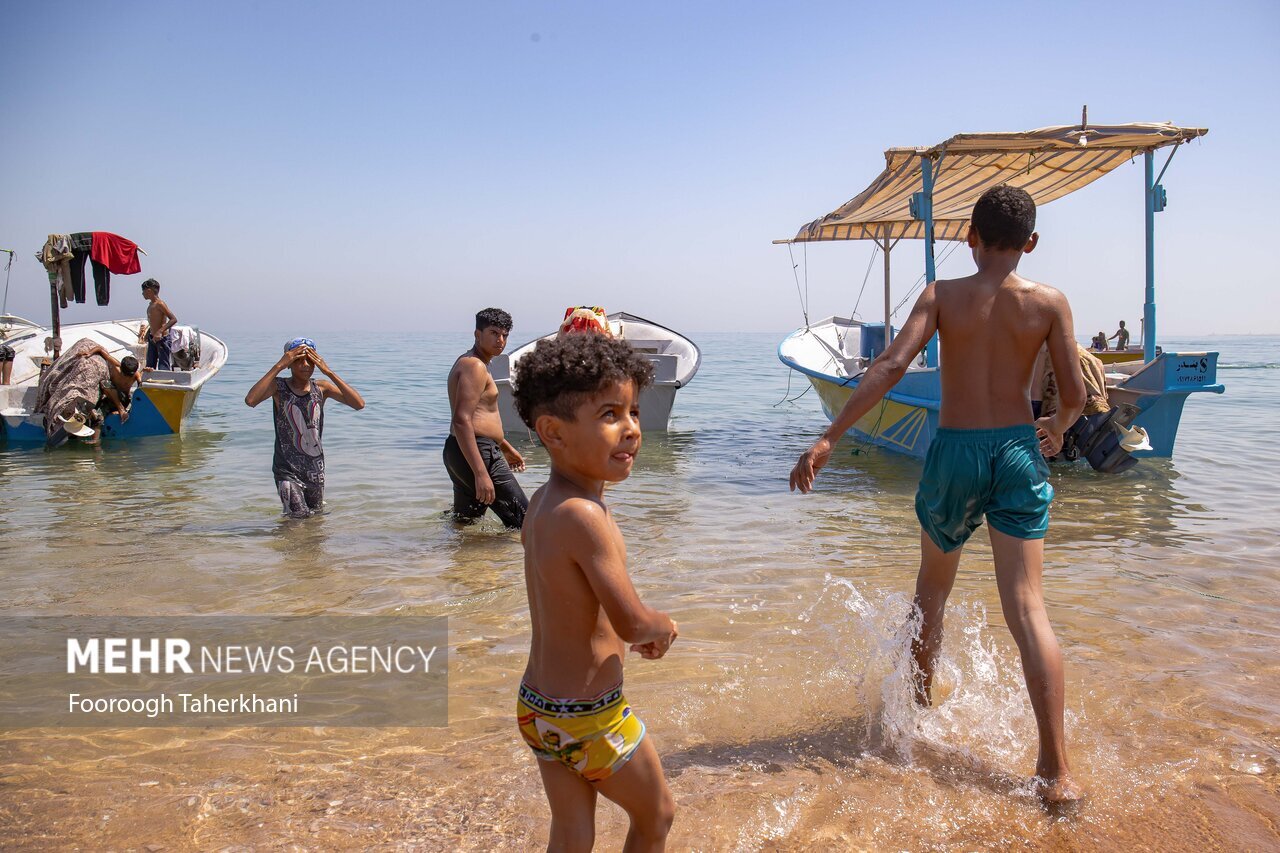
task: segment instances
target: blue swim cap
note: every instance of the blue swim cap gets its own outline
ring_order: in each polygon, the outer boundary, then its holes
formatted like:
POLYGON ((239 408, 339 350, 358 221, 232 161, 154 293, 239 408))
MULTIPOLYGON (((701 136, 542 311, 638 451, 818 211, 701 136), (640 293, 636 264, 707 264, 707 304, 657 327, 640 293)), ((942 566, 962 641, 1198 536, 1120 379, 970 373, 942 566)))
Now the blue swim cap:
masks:
POLYGON ((307 346, 314 350, 318 349, 315 343, 312 339, 304 337, 300 337, 291 340, 284 345, 284 351, 288 352, 300 346, 307 346))

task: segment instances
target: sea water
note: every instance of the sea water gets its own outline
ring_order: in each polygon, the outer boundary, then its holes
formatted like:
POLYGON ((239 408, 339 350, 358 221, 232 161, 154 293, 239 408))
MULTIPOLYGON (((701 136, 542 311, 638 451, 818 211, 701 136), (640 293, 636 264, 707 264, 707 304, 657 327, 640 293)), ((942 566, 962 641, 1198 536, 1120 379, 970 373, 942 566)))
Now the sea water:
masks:
MULTIPOLYGON (((808 497, 787 492, 788 469, 826 423, 806 380, 776 361, 777 334, 701 334, 703 370, 677 397, 671 432, 647 434, 631 478, 606 494, 628 542, 631 576, 644 599, 678 619, 682 636, 663 661, 627 661, 628 696, 661 754, 679 809, 671 839, 674 849, 1262 849, 1280 844, 1280 498, 1277 494, 1280 338, 1238 337, 1162 341, 1167 350, 1218 350, 1225 395, 1189 398, 1173 461, 1148 460, 1123 475, 1099 475, 1082 464, 1054 470, 1057 494, 1046 551, 1045 598, 1065 656, 1068 747, 1076 774, 1093 796, 1075 818, 1051 818, 1038 807, 1027 781, 1035 766, 1036 736, 1015 649, 1002 619, 983 530, 967 546, 949 610, 933 709, 911 703, 907 648, 919 533, 911 504, 921 464, 846 439, 808 497)), ((519 538, 493 521, 461 529, 445 518, 452 492, 439 455, 448 427, 445 375, 470 335, 338 335, 317 337, 320 353, 369 403, 361 413, 326 405, 327 512, 304 522, 282 520, 270 472, 272 431, 269 408, 247 409, 242 396, 278 357, 280 340, 227 333, 232 360, 206 387, 183 435, 49 451, 0 445, 0 563, 4 614, 420 614, 450 618, 449 727, 433 729, 282 728, 17 729, 0 741, 0 844, 82 848, 407 845, 427 849, 528 849, 544 845, 549 821, 534 761, 514 727, 514 695, 524 665, 529 632, 519 538)), ((547 456, 532 439, 513 437, 530 466, 518 478, 529 493, 547 479, 547 456)), ((599 849, 620 848, 626 816, 601 803, 599 849)))

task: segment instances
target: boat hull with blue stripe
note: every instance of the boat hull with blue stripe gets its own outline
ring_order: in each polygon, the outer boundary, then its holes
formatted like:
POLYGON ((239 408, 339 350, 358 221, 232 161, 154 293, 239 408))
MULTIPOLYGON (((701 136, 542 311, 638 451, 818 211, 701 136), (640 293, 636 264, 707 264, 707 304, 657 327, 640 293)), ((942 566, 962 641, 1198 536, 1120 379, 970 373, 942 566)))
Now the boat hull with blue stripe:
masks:
MULTIPOLYGON (((114 413, 106 417, 102 429, 102 436, 111 440, 178 434, 195 405, 203 385, 219 371, 229 355, 225 342, 201 330, 191 328, 190 333, 198 341, 199 361, 188 370, 155 371, 147 373, 140 387, 135 391, 126 422, 114 413)), ((45 416, 34 411, 41 366, 48 359, 51 330, 20 318, 5 316, 3 343, 15 349, 12 385, 0 386, 0 439, 13 443, 43 444, 46 440, 45 416)), ((132 355, 145 362, 146 343, 138 343, 140 319, 66 325, 60 328, 64 352, 81 339, 93 340, 118 359, 132 355)))
MULTIPOLYGON (((1127 403, 1139 409, 1133 424, 1147 431, 1152 449, 1135 451, 1134 457, 1170 458, 1173 454, 1183 407, 1188 396, 1195 393, 1222 393, 1224 388, 1217 380, 1218 352, 1162 353, 1152 362, 1108 365, 1108 397, 1114 402, 1127 403)), ((827 419, 834 420, 873 360, 883 351, 884 325, 834 316, 796 330, 779 344, 778 356, 782 363, 807 377, 816 392, 827 419)), ((923 365, 923 358, 911 366, 900 382, 850 429, 855 439, 922 460, 937 430, 941 401, 940 369, 923 365)))

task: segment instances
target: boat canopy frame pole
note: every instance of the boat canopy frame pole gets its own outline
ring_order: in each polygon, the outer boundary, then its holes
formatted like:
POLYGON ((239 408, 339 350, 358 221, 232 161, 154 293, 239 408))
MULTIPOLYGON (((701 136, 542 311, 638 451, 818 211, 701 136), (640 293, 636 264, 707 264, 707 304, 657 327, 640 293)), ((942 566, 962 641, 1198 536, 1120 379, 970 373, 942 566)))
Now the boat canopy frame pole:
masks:
MULTIPOLYGON (((934 188, 935 166, 940 164, 941 157, 936 164, 928 154, 921 154, 922 192, 918 193, 912 198, 911 211, 913 217, 924 221, 923 239, 925 252, 926 286, 936 280, 936 270, 934 250, 932 197, 934 188)), ((938 338, 936 332, 925 346, 926 367, 938 367, 938 338)))
POLYGON ((1154 213, 1163 211, 1167 204, 1167 195, 1161 181, 1180 145, 1175 144, 1158 176, 1154 176, 1154 148, 1144 151, 1145 225, 1145 298, 1143 310, 1143 359, 1148 363, 1156 358, 1156 331, 1154 213))
POLYGON ((1143 354, 1144 362, 1152 362, 1155 357, 1155 308, 1154 232, 1155 195, 1153 191, 1154 187, 1153 152, 1149 150, 1144 153, 1145 177, 1145 298, 1143 312, 1143 354))
POLYGON ((886 347, 892 342, 893 338, 891 292, 891 270, 890 253, 902 237, 891 240, 888 234, 888 227, 882 229, 882 238, 875 242, 883 250, 884 321, 885 327, 885 343, 886 347))

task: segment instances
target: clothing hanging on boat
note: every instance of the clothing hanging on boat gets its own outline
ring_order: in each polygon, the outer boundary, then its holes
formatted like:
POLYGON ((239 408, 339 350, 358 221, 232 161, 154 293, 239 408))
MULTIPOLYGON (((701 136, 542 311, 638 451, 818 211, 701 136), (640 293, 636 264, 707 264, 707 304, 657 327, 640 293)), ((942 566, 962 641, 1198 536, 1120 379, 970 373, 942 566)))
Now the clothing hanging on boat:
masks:
POLYGON ((50 282, 59 296, 61 308, 67 307, 68 301, 74 298, 74 290, 72 285, 69 262, 73 257, 70 240, 66 234, 50 234, 37 257, 45 268, 50 282))
MULTIPOLYGON (((88 250, 75 249, 73 253, 73 257, 69 265, 71 278, 75 301, 79 303, 86 303, 86 293, 84 275, 84 268, 85 262, 90 256, 88 250)), ((91 261, 96 301, 98 305, 103 306, 109 304, 110 288, 110 273, 107 267, 95 259, 91 261)))
MULTIPOLYGON (((72 297, 78 303, 85 303, 86 299, 84 275, 84 266, 90 255, 92 244, 92 232, 76 232, 69 235, 70 246, 73 254, 69 264, 69 269, 72 287, 72 297)), ((95 269, 95 284, 97 279, 97 274, 95 269)))
POLYGON ((112 273, 123 275, 137 274, 142 270, 138 257, 138 247, 136 243, 120 236, 109 232, 92 232, 91 258, 101 263, 112 273))
MULTIPOLYGON (((142 270, 137 256, 138 248, 136 243, 109 232, 91 232, 91 244, 89 254, 92 263, 96 301, 99 306, 109 305, 110 291, 110 274, 114 273, 123 275, 136 274, 142 270)), ((80 278, 83 287, 83 259, 80 259, 80 278)))
POLYGON ((80 303, 86 303, 86 293, 84 267, 87 259, 92 262, 95 297, 98 306, 109 305, 111 272, 123 275, 135 274, 141 271, 137 244, 111 232, 74 232, 67 236, 70 254, 65 272, 69 284, 65 286, 65 298, 80 303))

